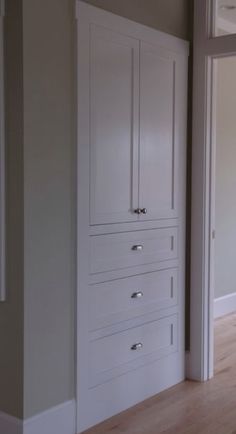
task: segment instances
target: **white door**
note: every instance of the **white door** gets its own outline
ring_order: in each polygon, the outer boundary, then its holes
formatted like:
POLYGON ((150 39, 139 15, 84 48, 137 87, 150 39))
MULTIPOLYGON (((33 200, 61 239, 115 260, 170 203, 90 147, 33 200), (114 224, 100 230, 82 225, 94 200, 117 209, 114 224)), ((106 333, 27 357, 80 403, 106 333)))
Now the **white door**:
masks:
POLYGON ((172 52, 160 47, 141 42, 140 65, 140 166, 139 203, 141 209, 146 208, 146 214, 142 214, 142 219, 152 220, 177 217, 178 166, 179 147, 177 126, 179 125, 178 113, 178 103, 180 87, 175 85, 178 83, 179 66, 178 57, 172 52))
POLYGON ((91 26, 90 41, 90 218, 91 224, 100 224, 124 222, 138 220, 134 210, 138 205, 138 140, 139 98, 139 41, 96 25, 91 26))

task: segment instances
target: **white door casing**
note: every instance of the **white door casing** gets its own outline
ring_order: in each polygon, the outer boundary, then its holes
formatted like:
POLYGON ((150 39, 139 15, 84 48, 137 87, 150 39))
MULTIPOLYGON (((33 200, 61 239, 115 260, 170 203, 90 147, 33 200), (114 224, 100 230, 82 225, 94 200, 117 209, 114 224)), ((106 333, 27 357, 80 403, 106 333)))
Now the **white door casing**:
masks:
POLYGON ((5 110, 5 102, 4 71, 4 67, 5 63, 4 56, 4 29, 5 7, 5 0, 0 0, 0 302, 5 301, 7 296, 6 291, 6 234, 5 235, 6 229, 6 196, 5 187, 6 183, 5 178, 5 110))

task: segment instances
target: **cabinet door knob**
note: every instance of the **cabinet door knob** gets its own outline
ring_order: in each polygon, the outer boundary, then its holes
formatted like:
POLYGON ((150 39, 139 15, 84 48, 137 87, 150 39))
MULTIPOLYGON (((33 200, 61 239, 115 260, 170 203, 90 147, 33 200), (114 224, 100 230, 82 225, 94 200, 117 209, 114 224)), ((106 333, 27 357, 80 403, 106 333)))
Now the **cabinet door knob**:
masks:
POLYGON ((147 210, 148 209, 144 208, 142 209, 141 210, 142 215, 143 214, 147 214, 147 210))
POLYGON ((142 251, 143 250, 143 246, 141 245, 134 245, 132 248, 133 251, 142 251))
POLYGON ((143 296, 143 292, 139 291, 135 292, 131 295, 131 297, 132 299, 136 299, 144 297, 143 296))
POLYGON ((134 210, 134 214, 135 213, 139 215, 142 213, 142 209, 138 208, 134 210))
POLYGON ((143 345, 142 343, 137 343, 131 346, 131 350, 135 351, 138 350, 142 349, 143 345))

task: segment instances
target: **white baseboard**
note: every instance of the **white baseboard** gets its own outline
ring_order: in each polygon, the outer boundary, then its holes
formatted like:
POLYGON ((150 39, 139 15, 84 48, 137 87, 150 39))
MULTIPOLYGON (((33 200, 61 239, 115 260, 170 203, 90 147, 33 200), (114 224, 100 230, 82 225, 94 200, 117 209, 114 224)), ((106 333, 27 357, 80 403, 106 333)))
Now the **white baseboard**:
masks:
POLYGON ((3 413, 0 413, 0 434, 76 434, 75 422, 76 420, 76 407, 75 402, 76 401, 72 400, 52 408, 33 417, 22 421, 13 417, 7 415, 3 413))
POLYGON ((0 433, 3 434, 23 434, 23 421, 7 414, 0 412, 0 433))
POLYGON ((231 313, 236 312, 236 293, 233 293, 219 298, 216 298, 214 301, 214 317, 215 319, 231 313))
POLYGON ((52 408, 42 413, 24 421, 24 429, 23 434, 72 434, 76 434, 75 423, 76 417, 75 412, 76 408, 74 400, 63 403, 63 404, 52 408))

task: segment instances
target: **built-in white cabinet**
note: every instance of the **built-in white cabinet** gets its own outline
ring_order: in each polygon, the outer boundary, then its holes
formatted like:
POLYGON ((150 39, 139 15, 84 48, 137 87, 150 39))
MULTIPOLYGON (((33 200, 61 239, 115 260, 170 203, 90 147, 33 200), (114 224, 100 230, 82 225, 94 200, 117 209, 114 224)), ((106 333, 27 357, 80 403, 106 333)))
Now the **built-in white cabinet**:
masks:
POLYGON ((185 379, 184 323, 185 264, 185 193, 187 82, 188 44, 178 39, 77 1, 78 29, 78 210, 77 349, 77 431, 81 432, 95 424, 185 379))
POLYGON ((90 166, 90 224, 102 224, 135 221, 139 219, 144 220, 152 220, 177 217, 178 143, 177 131, 179 115, 178 110, 179 88, 177 87, 180 61, 175 53, 154 45, 145 43, 92 23, 90 34, 90 166))

